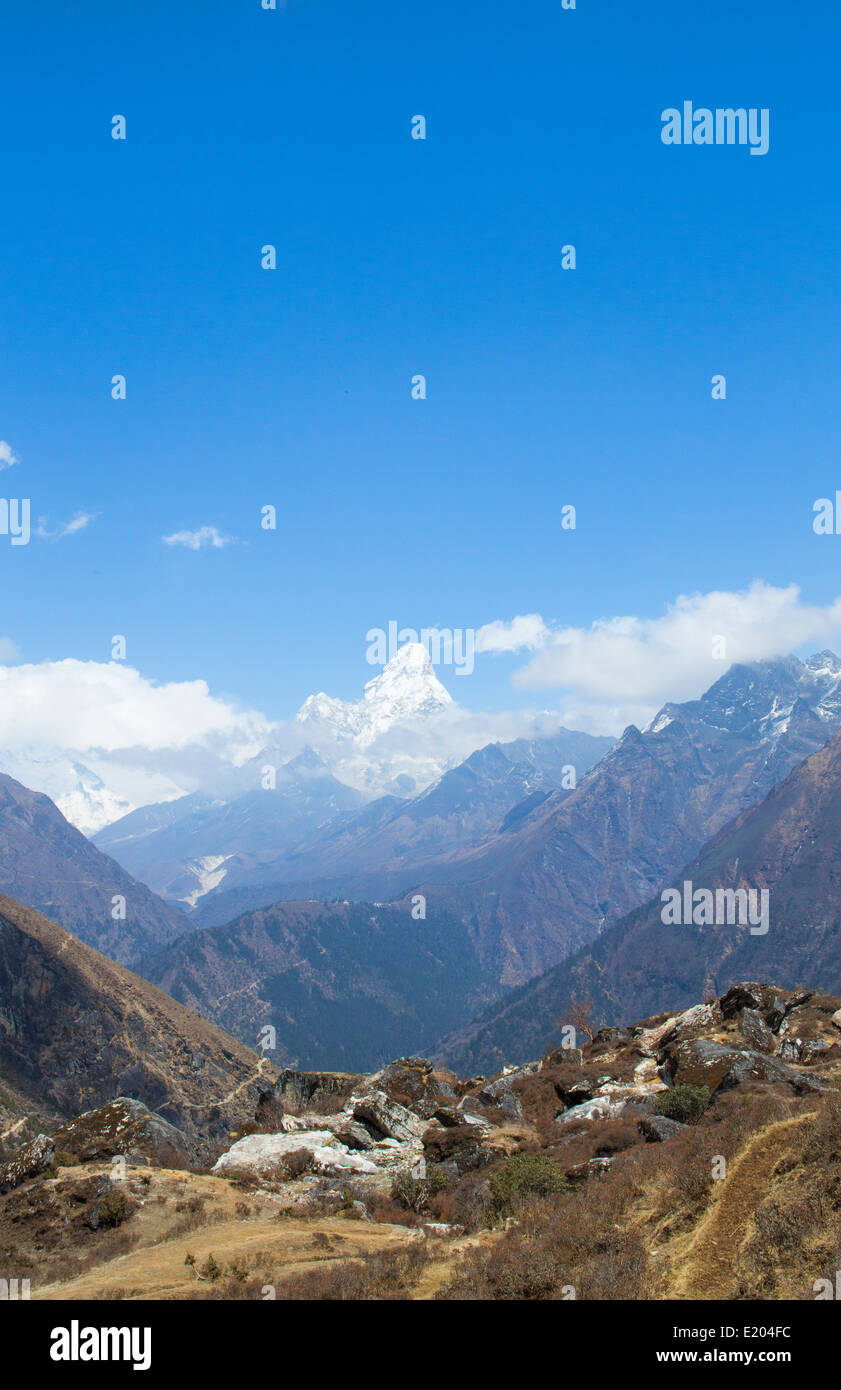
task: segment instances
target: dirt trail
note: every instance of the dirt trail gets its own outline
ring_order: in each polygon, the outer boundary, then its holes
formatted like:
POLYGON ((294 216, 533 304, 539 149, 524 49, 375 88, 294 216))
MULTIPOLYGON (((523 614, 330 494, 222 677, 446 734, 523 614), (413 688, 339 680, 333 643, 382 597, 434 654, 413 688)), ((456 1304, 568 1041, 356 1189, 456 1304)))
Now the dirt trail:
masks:
POLYGON ((263 1057, 258 1060, 254 1072, 246 1076, 244 1080, 234 1087, 220 1100, 210 1101, 205 1099, 199 1102, 188 1103, 183 1101, 182 1109, 203 1109, 212 1104, 219 1106, 229 1104, 237 1095, 257 1081, 262 1079, 264 1068, 271 1065, 267 1058, 263 1057))
POLYGON ((450 1281, 457 1269, 460 1255, 464 1252, 479 1245, 490 1245, 499 1236, 500 1232, 483 1232, 477 1235, 462 1238, 451 1243, 443 1248, 440 1257, 435 1253, 411 1293, 411 1301, 426 1301, 433 1300, 438 1292, 450 1281))
POLYGON ((730 1294, 739 1262, 740 1251, 748 1232, 751 1215, 766 1194, 776 1165, 785 1152, 796 1129, 815 1117, 811 1114, 774 1123, 753 1137, 737 1157, 728 1166, 727 1177, 716 1184, 717 1192, 708 1210, 680 1254, 673 1252, 675 1273, 669 1297, 677 1299, 725 1300, 730 1294))
POLYGON ((23 1127, 27 1122, 27 1117, 24 1117, 0 1135, 0 1142, 15 1133, 23 1127))

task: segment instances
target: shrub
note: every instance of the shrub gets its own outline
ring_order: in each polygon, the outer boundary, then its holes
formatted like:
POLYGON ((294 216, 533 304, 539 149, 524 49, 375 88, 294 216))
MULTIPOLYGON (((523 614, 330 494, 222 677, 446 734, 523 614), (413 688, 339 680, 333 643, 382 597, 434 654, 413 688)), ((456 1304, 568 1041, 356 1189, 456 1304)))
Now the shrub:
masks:
POLYGON ((511 1209, 518 1200, 533 1196, 548 1196, 566 1191, 568 1185, 565 1178, 551 1158, 544 1154, 523 1154, 511 1155, 499 1170, 490 1177, 489 1184, 494 1209, 500 1214, 511 1209))
POLYGON ((430 1209, 436 1220, 462 1226, 470 1233, 485 1229, 493 1220, 493 1212, 490 1208, 490 1198, 486 1173, 471 1171, 451 1181, 433 1198, 430 1209))
POLYGON ((199 1272, 200 1277, 214 1282, 221 1277, 222 1271, 213 1254, 211 1252, 199 1272))
POLYGON ((432 1167, 425 1178, 416 1178, 407 1173, 401 1173, 394 1180, 391 1193, 392 1199, 408 1210, 420 1215, 428 1211, 432 1199, 446 1188, 448 1180, 445 1172, 439 1167, 432 1167))
POLYGON ((112 1191, 107 1193, 98 1205, 98 1212, 99 1222, 102 1227, 117 1227, 125 1220, 127 1212, 127 1205, 125 1196, 121 1193, 112 1191))
POLYGON ((291 1151, 285 1154, 281 1161, 281 1167, 286 1177, 290 1179, 298 1178, 311 1169, 313 1165, 313 1158, 311 1152, 303 1148, 291 1151))
POLYGON ((231 1133, 230 1138, 235 1142, 245 1137, 261 1132, 259 1125, 255 1120, 249 1122, 245 1122, 239 1126, 231 1133))
POLYGON ((423 1273, 429 1258, 425 1240, 404 1247, 386 1250, 354 1260, 337 1262, 282 1281, 277 1288, 277 1300, 328 1301, 376 1301, 408 1298, 423 1273))
POLYGON ((711 1093, 707 1087, 684 1083, 675 1086, 657 1096, 655 1104, 655 1114, 686 1124, 695 1123, 710 1103, 711 1093))
POLYGON ((282 1131, 285 1110, 283 1102, 271 1095, 266 1093, 261 1099, 258 1105, 256 1115, 256 1132, 274 1134, 282 1131))
POLYGON ((199 1214, 203 1211, 206 1204, 206 1199, 200 1196, 195 1196, 187 1200, 180 1200, 175 1203, 175 1211, 180 1214, 186 1212, 194 1214, 199 1214))

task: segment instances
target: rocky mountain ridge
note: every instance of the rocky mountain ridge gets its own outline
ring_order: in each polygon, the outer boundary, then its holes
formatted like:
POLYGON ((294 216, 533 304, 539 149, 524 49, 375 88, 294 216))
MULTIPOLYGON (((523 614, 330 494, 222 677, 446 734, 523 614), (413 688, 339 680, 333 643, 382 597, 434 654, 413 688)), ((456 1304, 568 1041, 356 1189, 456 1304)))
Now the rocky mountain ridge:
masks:
POLYGON ((695 889, 768 891, 769 915, 768 933, 753 933, 747 922, 672 925, 664 924, 662 894, 612 925, 595 943, 488 1009, 475 1022, 442 1041, 441 1054, 458 1066, 489 1065, 515 1047, 529 1049, 545 1037, 573 998, 590 1000, 595 1016, 619 1018, 683 1003, 707 990, 719 993, 747 973, 775 977, 790 986, 801 978, 820 978, 829 989, 841 989, 841 884, 837 870, 837 846, 841 828, 841 730, 822 748, 801 763, 757 805, 726 824, 669 883, 682 892, 686 882, 695 889))

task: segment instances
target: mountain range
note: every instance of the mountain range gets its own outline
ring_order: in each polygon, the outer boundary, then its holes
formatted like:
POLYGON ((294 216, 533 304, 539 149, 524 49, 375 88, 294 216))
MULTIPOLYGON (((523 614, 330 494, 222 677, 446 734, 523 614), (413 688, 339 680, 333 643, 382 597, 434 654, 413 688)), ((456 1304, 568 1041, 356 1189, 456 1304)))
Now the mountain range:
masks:
POLYGON ((733 816, 762 799, 800 760, 821 747, 841 723, 841 661, 823 652, 805 663, 793 658, 732 667, 698 701, 666 705, 643 732, 632 726, 571 794, 556 793, 514 825, 442 864, 418 891, 471 924, 487 950, 496 954, 501 984, 517 985, 594 939, 610 923, 641 904, 733 816))
MULTIPOLYGON (((841 725, 838 660, 826 653, 802 663, 794 659, 731 668, 699 701, 665 707, 643 732, 631 727, 575 789, 535 790, 502 814, 509 776, 522 788, 522 763, 507 749, 484 749, 411 804, 416 847, 424 805, 440 837, 443 806, 454 813, 460 834, 477 803, 498 820, 471 845, 430 856, 425 848, 400 866, 405 880, 415 879, 400 900, 350 904, 279 901, 270 906, 270 884, 262 908, 189 934, 144 960, 144 973, 242 1038, 253 1038, 259 1023, 272 1019, 291 1057, 309 1063, 338 1047, 343 1065, 357 1064, 346 1051, 341 1021, 345 1017, 356 1047, 366 1047, 353 1020, 359 998, 389 999, 387 1027, 376 1004, 364 1063, 424 1040, 446 1013, 455 1021, 442 1029, 444 1055, 455 1057, 464 1071, 501 1063, 515 1036, 503 1022, 517 995, 505 991, 525 984, 523 1010, 529 1012, 528 982, 555 968, 553 990, 561 987, 567 958, 599 942, 598 972, 607 969, 611 925, 645 902, 729 823, 763 798, 841 725), (472 1049, 467 1017, 486 1001, 481 1044, 472 1049), (450 983, 429 1005, 435 968, 446 960, 450 983), (423 900, 425 918, 415 923, 411 902, 423 900), (501 1042, 488 1033, 499 1013, 501 1042)), ((365 884, 367 846, 387 843, 388 818, 375 822, 376 803, 331 832, 335 867, 348 863, 346 883, 365 884)), ((534 1034, 518 1016, 519 1048, 533 1049, 534 1034)), ((553 1019, 534 1008, 533 1028, 550 1032, 553 1019)), ((651 1000, 642 995, 629 1011, 644 1014, 651 1000)), ((220 911, 232 906, 236 895, 232 891, 218 898, 220 911)), ((693 974, 684 987, 694 997, 702 983, 693 974)), ((776 957, 764 972, 785 978, 776 957)), ((641 971, 657 970, 641 952, 641 971)), ((337 876, 330 885, 336 897, 343 880, 337 876)), ((671 976, 662 974, 665 997, 671 976)), ((648 945, 657 959, 657 938, 648 945)))
POLYGON ((526 711, 494 715, 474 714, 457 704, 437 676, 427 649, 420 642, 407 642, 367 683, 359 700, 341 700, 321 692, 306 699, 293 719, 279 722, 196 690, 196 698, 205 699, 208 722, 191 734, 191 724, 179 722, 178 687, 160 691, 161 701, 173 703, 172 720, 159 719, 152 730, 133 727, 134 697, 145 686, 139 673, 118 664, 64 663, 63 679, 74 687, 83 709, 85 692, 91 691, 91 704, 114 710, 113 722, 104 728, 93 717, 70 725, 64 746, 36 742, 37 718, 28 737, 0 749, 0 771, 51 797, 70 821, 90 836, 137 810, 195 796, 198 802, 222 802, 263 788, 263 769, 268 765, 278 770, 303 753, 314 752, 339 783, 358 792, 360 802, 385 795, 408 797, 418 794, 475 750, 492 741, 549 736, 561 727, 557 713, 526 711))
POLYGON ((268 745, 229 775, 223 791, 204 791, 135 810, 98 831, 94 842, 162 896, 195 913, 200 925, 220 925, 238 913, 283 898, 315 897, 388 898, 404 891, 428 863, 493 831, 519 803, 538 800, 588 770, 613 745, 613 739, 568 731, 549 720, 549 734, 487 745, 443 773, 441 750, 429 761, 437 720, 457 709, 434 673, 428 653, 418 643, 401 648, 381 674, 368 683, 361 701, 341 702, 322 694, 307 699, 295 722, 325 753, 309 744, 291 760, 283 745, 268 745), (375 797, 366 783, 383 781, 372 773, 375 745, 394 734, 393 757, 408 757, 414 731, 423 763, 392 777, 388 793, 375 797), (358 756, 369 770, 354 781, 349 765, 358 756))
POLYGON ((684 896, 684 883, 694 889, 768 890, 769 920, 767 933, 751 931, 750 924, 664 924, 661 893, 613 925, 592 945, 490 1007, 474 1022, 443 1040, 439 1051, 452 1063, 472 1069, 491 1069, 499 1056, 511 1061, 530 1053, 537 1038, 547 1045, 574 1001, 589 1003, 594 1026, 607 1019, 616 1022, 684 1006, 691 999, 724 992, 739 980, 764 978, 771 974, 787 987, 806 979, 819 979, 829 992, 841 988, 841 876, 837 849, 841 833, 841 730, 826 745, 800 764, 758 804, 725 825, 670 882, 684 896))
MULTIPOLYGON (((283 899, 338 898, 385 901, 417 888, 458 918, 473 920, 491 952, 499 942, 501 983, 518 985, 640 903, 734 814, 762 798, 795 763, 822 745, 841 721, 840 666, 832 654, 822 653, 803 664, 794 658, 731 668, 699 701, 666 705, 643 732, 631 725, 617 745, 570 732, 480 750, 415 798, 382 797, 362 807, 313 752, 287 766, 274 792, 253 791, 209 804, 201 797, 135 813, 100 832, 95 841, 161 894, 195 909, 197 925, 220 925, 240 913, 283 899), (575 768, 575 787, 561 786, 563 767, 575 768)), ((421 662, 418 705, 423 703, 426 676, 421 662)), ((259 758, 247 775, 257 778, 259 758)))
MULTIPOLYGON (((566 769, 582 775, 612 744, 612 740, 563 730, 551 737, 490 745, 476 752, 418 796, 410 798, 382 797, 353 812, 337 815, 314 834, 298 840, 280 853, 235 855, 225 863, 225 875, 196 901, 195 922, 201 926, 222 924, 240 912, 278 900, 316 897, 386 900, 403 893, 453 851, 468 846, 561 788, 566 769)), ((158 888, 161 880, 142 871, 130 847, 116 842, 120 827, 113 827, 96 840, 158 888)))
MULTIPOLYGON (((628 728, 617 743, 558 729, 550 736, 482 747, 417 796, 375 798, 342 782, 313 748, 275 766, 260 754, 243 767, 226 797, 196 795, 134 812, 96 837, 135 873, 135 878, 72 828, 47 798, 0 778, 0 885, 120 962, 127 964, 251 1045, 266 1022, 275 1026, 282 1055, 300 1065, 374 1065, 384 1057, 437 1043, 466 1070, 499 1061, 514 1039, 506 1019, 521 997, 532 1030, 549 1029, 564 998, 565 970, 594 1003, 615 1012, 632 959, 663 995, 638 987, 629 1014, 695 996, 707 978, 722 986, 715 962, 674 958, 660 970, 658 923, 640 946, 620 946, 629 922, 666 885, 750 813, 783 805, 772 794, 841 728, 841 661, 826 651, 804 662, 792 658, 732 667, 697 701, 666 705, 645 729, 628 728), (143 885, 144 879, 195 911, 190 916, 143 885), (125 920, 111 907, 125 900, 125 920), (613 961, 624 961, 614 981, 613 961)), ((398 670, 403 712, 423 706, 429 669, 421 659, 398 670)), ((369 730, 364 708, 333 713, 353 741, 369 730)), ((786 980, 784 962, 773 955, 762 972, 786 980)), ((533 1050, 533 1036, 520 1016, 521 1046, 533 1050)), ((315 719, 328 719, 331 709, 317 699, 315 719)))
POLYGON ((274 1028, 276 1048, 271 1054, 280 1066, 351 1070, 377 1068, 393 1056, 430 1050, 455 1019, 471 1018, 498 993, 497 982, 487 973, 460 921, 440 914, 428 920, 413 917, 411 901, 388 904, 311 902, 284 902, 245 914, 227 925, 195 931, 139 963, 138 970, 174 998, 253 1047, 265 1026, 274 1028))
POLYGON ((268 749, 243 769, 241 779, 250 789, 226 798, 196 792, 175 801, 139 808, 96 834, 94 842, 165 898, 190 908, 219 885, 227 885, 231 875, 266 877, 260 866, 274 863, 283 852, 318 836, 325 826, 365 805, 365 795, 335 779, 317 754, 308 749, 281 766, 266 761, 272 751, 268 749))

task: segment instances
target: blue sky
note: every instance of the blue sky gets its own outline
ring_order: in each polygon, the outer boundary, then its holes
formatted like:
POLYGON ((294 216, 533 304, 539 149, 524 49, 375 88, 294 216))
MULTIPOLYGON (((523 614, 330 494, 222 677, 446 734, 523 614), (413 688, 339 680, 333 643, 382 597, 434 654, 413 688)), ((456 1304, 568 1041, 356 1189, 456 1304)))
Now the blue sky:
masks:
MULTIPOLYGON (((127 634, 129 662, 158 682, 198 678, 281 719, 315 689, 353 698, 367 678, 365 631, 394 619, 404 626, 476 627, 527 612, 576 628, 617 614, 656 619, 679 594, 798 583, 809 605, 837 598, 841 540, 812 534, 812 501, 841 487, 837 372, 841 210, 837 164, 837 5, 741 0, 665 9, 631 0, 503 3, 294 0, 269 13, 255 0, 135 0, 77 5, 9 3, 4 14, 3 215, 0 225, 0 432, 21 462, 0 474, 3 496, 28 496, 51 532, 81 512, 94 518, 75 534, 12 548, 0 537, 4 632, 28 663, 68 657, 107 661, 112 633, 127 634), (771 151, 757 159, 744 148, 667 148, 660 142, 660 111, 683 103, 771 108, 771 151), (162 544, 164 534, 211 525, 237 543, 198 551, 162 544), (277 532, 259 528, 263 503, 278 507, 277 532), (278 246, 278 270, 260 269, 262 244, 278 246), (727 374, 727 401, 711 400, 712 374, 727 374), (127 400, 110 399, 112 374, 127 375, 127 400), (428 400, 410 399, 413 374, 427 375, 428 400), (127 141, 110 139, 113 114, 127 116, 127 141), (561 246, 576 244, 578 269, 562 271, 561 246), (428 118, 426 142, 409 138, 414 114, 428 118), (576 505, 577 531, 561 530, 561 507, 576 505)), ((492 709, 552 703, 554 692, 510 687, 518 658, 485 656, 469 681, 439 674, 464 704, 492 709)))

